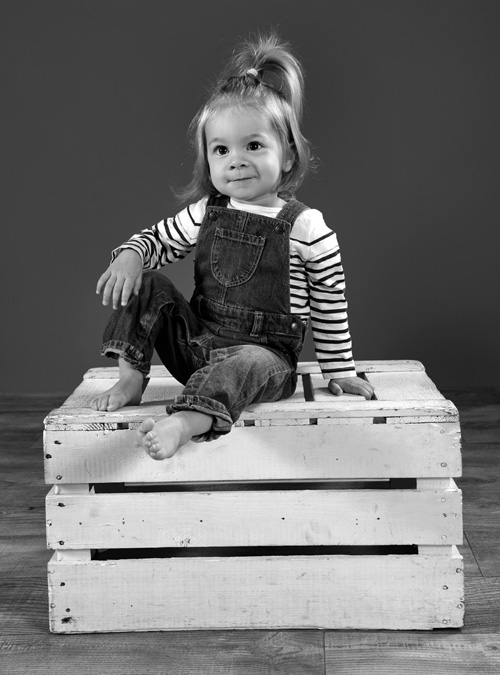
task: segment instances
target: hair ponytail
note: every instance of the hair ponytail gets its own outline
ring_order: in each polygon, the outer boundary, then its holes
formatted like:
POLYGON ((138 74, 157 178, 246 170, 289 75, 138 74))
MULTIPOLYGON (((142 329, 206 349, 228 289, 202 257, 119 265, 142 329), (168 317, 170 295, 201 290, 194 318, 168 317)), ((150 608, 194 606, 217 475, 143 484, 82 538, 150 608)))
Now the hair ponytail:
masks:
POLYGON ((218 80, 219 89, 223 89, 225 84, 233 78, 238 77, 242 78, 252 76, 260 83, 272 89, 286 100, 291 107, 297 120, 300 121, 302 116, 304 85, 304 79, 301 65, 292 53, 289 44, 281 41, 275 33, 267 35, 260 35, 254 40, 247 40, 236 48, 232 57, 218 80), (257 75, 252 75, 255 70, 257 75))

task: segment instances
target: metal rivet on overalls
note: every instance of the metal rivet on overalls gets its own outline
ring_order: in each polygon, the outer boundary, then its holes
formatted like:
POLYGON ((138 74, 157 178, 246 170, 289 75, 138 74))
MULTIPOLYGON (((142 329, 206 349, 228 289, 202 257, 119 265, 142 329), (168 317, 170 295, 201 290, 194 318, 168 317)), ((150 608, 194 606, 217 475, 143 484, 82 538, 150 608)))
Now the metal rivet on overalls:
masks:
POLYGON ((214 211, 210 211, 208 215, 209 219, 212 220, 216 220, 218 218, 218 214, 214 211))
POLYGON ((284 232, 284 226, 281 224, 279 224, 275 226, 275 229, 276 233, 281 234, 284 232))
POLYGON ((294 322, 291 324, 291 328, 294 332, 295 331, 297 330, 299 326, 298 327, 298 323, 294 322))

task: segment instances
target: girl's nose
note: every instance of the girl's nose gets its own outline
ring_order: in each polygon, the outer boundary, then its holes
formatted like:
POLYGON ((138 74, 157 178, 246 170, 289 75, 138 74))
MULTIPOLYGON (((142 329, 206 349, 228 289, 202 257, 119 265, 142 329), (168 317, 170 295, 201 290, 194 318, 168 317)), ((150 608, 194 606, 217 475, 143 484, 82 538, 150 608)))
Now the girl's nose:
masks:
POLYGON ((247 160, 243 157, 238 155, 234 155, 231 160, 230 164, 231 168, 239 168, 245 166, 249 165, 248 164, 247 160))

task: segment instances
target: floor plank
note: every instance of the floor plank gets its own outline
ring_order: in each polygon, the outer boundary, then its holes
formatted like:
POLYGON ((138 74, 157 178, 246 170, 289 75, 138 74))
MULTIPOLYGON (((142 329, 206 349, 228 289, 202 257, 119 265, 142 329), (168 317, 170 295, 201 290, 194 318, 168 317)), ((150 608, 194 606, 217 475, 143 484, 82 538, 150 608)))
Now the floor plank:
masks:
POLYGON ((347 632, 340 634, 329 630, 325 636, 326 675, 437 675, 498 675, 500 667, 500 638, 498 634, 476 635, 461 634, 460 631, 439 631, 430 633, 412 632, 347 632))
POLYGON ((41 424, 43 423, 43 417, 48 414, 51 410, 61 406, 71 392, 39 392, 37 393, 0 393, 0 410, 4 413, 22 413, 24 417, 25 414, 33 412, 38 414, 38 418, 41 424))
POLYGON ((491 443, 479 442, 464 444, 463 453, 463 476, 455 481, 463 493, 463 508, 464 528, 469 544, 473 550, 475 559, 482 575, 489 577, 500 577, 500 547, 498 543, 500 539, 500 443, 491 443))
POLYGON ((500 636, 500 578, 465 577, 465 624, 461 631, 463 633, 485 634, 494 633, 500 636))
POLYGON ((199 674, 204 675, 324 675, 323 648, 323 635, 318 631, 209 631, 205 632, 100 634, 66 636, 42 635, 23 639, 6 637, 0 650, 3 672, 13 675, 24 675, 28 672, 35 672, 39 675, 80 674, 97 673, 101 675, 145 675, 149 673, 171 673, 177 675, 199 674))
POLYGON ((460 553, 464 559, 464 568, 466 577, 482 576, 481 570, 474 555, 474 553, 469 543, 466 533, 464 533, 463 545, 458 547, 460 553))
POLYGON ((500 522, 493 523, 495 524, 490 523, 483 526, 467 530, 467 537, 474 553, 475 558, 483 576, 489 578, 500 578, 500 522))
MULTIPOLYGON (((9 583, 22 583, 26 577, 33 579, 39 577, 45 582, 47 564, 53 552, 48 550, 46 545, 45 528, 39 528, 35 535, 23 534, 11 539, 2 535, 0 539, 0 579, 9 579, 9 583)), ((0 598, 0 608, 4 601, 0 598)))
POLYGON ((463 441, 469 442, 500 442, 500 388, 490 388, 471 389, 467 388, 459 389, 442 389, 441 393, 455 404, 459 410, 463 441))

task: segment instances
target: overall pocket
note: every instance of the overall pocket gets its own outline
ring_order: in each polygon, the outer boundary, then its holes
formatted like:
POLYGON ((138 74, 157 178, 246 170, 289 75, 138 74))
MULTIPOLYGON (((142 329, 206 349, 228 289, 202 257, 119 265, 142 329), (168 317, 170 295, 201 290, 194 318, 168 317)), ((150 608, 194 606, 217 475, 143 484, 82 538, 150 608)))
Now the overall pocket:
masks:
POLYGON ((213 240, 211 254, 211 267, 214 277, 222 284, 227 287, 240 285, 248 281, 254 273, 262 255, 266 239, 265 237, 231 230, 217 226, 213 240))

